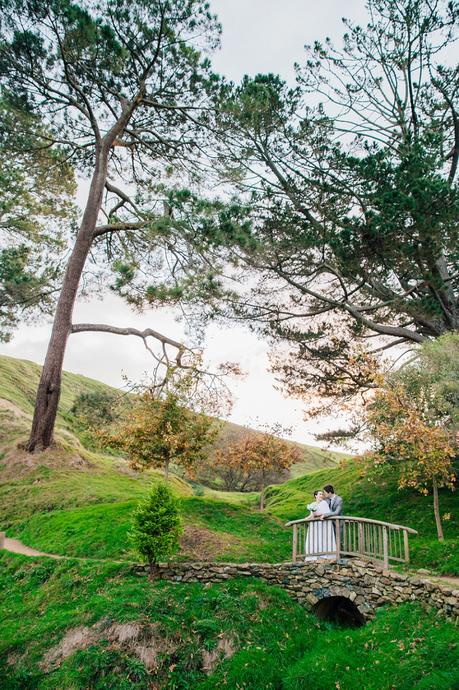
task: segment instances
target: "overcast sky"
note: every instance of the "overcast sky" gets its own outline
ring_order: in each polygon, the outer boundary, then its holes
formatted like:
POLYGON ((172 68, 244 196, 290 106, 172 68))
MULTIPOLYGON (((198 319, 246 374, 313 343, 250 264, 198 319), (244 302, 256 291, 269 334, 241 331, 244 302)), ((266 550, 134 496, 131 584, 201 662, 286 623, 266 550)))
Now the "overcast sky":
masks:
MULTIPOLYGON (((264 72, 278 73, 289 80, 293 80, 293 62, 302 60, 304 44, 329 36, 338 41, 343 32, 341 17, 346 16, 361 22, 365 21, 364 0, 248 0, 214 0, 210 3, 223 24, 222 47, 214 59, 215 70, 238 82, 243 75, 264 72)), ((253 426, 278 422, 293 429, 293 439, 304 442, 314 442, 312 435, 320 429, 317 421, 304 422, 301 402, 284 398, 274 387, 274 377, 268 373, 268 345, 238 326, 226 330, 214 327, 209 329, 206 344, 206 358, 211 361, 237 360, 248 374, 245 379, 232 385, 234 396, 232 421, 253 426)), ((123 372, 132 380, 139 379, 151 366, 151 360, 138 338, 86 333, 71 335, 64 363, 64 369, 101 380, 115 386, 121 386, 123 372)), ((183 328, 170 310, 149 311, 141 315, 135 314, 117 297, 110 295, 102 299, 77 303, 74 322, 94 322, 141 328, 151 327, 179 339, 183 339, 183 328)), ((43 363, 51 325, 47 324, 19 328, 12 342, 0 345, 0 353, 43 363)), ((320 424, 321 429, 330 427, 333 419, 320 424)))

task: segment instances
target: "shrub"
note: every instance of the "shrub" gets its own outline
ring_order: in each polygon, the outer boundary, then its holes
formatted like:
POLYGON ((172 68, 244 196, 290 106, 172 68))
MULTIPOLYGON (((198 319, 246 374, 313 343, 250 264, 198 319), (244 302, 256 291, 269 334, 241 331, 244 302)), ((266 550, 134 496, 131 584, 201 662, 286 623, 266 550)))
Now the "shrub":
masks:
POLYGON ((166 559, 178 550, 180 536, 182 532, 182 524, 179 512, 178 500, 166 484, 161 483, 154 487, 147 499, 139 505, 133 516, 133 525, 130 535, 134 546, 137 551, 150 565, 150 574, 153 578, 155 564, 161 560, 166 559))

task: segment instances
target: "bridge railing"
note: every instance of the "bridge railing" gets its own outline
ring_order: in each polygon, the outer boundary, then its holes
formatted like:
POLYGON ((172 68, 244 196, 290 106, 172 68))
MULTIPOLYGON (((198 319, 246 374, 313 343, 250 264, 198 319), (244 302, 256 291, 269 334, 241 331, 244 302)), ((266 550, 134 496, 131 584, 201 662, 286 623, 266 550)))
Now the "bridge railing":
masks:
POLYGON ((292 527, 292 558, 293 562, 301 560, 314 560, 319 557, 326 558, 340 558, 344 556, 353 556, 380 562, 386 570, 390 563, 409 563, 409 534, 417 534, 416 530, 400 525, 365 518, 350 516, 333 516, 322 520, 318 518, 312 520, 305 518, 288 522, 286 526, 292 527))

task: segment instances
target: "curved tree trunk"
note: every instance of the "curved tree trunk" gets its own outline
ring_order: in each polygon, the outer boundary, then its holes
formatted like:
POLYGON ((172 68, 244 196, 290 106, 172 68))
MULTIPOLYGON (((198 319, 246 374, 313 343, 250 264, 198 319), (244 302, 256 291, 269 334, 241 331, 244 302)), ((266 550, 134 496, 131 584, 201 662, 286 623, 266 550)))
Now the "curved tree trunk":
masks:
POLYGON ((62 368, 68 337, 71 331, 73 309, 82 273, 94 236, 94 232, 100 210, 107 173, 107 151, 102 149, 98 152, 85 211, 65 273, 54 319, 52 331, 39 383, 30 438, 26 447, 29 452, 46 449, 52 443, 55 422, 60 395, 62 368))

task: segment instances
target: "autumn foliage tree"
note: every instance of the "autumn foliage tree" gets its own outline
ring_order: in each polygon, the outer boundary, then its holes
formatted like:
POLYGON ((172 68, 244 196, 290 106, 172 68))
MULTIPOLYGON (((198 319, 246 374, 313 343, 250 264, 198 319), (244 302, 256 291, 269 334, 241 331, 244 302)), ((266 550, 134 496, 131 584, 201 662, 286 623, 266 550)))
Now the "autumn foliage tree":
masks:
POLYGON ((297 447, 274 435, 260 432, 247 434, 224 449, 218 449, 216 453, 216 462, 238 476, 238 480, 246 487, 251 483, 260 490, 260 510, 264 510, 264 492, 267 485, 283 470, 287 470, 295 463, 301 459, 301 453, 297 447))
POLYGON ((427 495, 431 490, 433 494, 433 503, 438 539, 443 542, 444 537, 439 505, 439 488, 444 486, 454 491, 456 478, 454 462, 459 453, 458 432, 459 402, 459 336, 450 334, 424 346, 418 359, 384 381, 368 410, 367 419, 375 444, 375 452, 368 455, 369 466, 373 475, 384 474, 388 469, 396 472, 400 488, 411 487, 427 495))
POLYGON ((204 459, 218 432, 218 425, 216 421, 202 412, 190 409, 185 406, 179 392, 169 390, 160 397, 149 390, 147 390, 137 398, 116 428, 110 432, 102 432, 105 442, 113 448, 119 448, 126 453, 134 467, 138 469, 155 468, 162 468, 167 482, 171 463, 184 468, 190 475, 197 463, 204 459))

